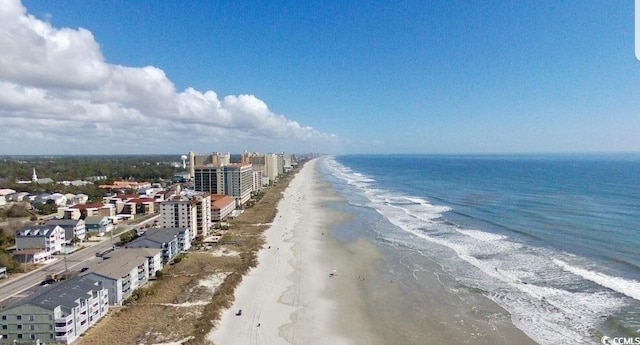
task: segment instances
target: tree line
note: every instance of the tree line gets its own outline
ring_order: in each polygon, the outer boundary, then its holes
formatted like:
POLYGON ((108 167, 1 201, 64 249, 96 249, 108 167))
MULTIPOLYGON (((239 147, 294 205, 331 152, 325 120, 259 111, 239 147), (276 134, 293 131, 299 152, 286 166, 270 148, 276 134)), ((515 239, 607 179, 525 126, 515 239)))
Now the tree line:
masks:
POLYGON ((110 180, 132 179, 139 180, 143 179, 151 181, 158 179, 170 179, 178 169, 171 165, 179 161, 179 155, 124 156, 8 156, 0 157, 0 178, 13 181, 24 180, 31 180, 33 169, 35 168, 38 176, 51 178, 56 181, 70 180, 81 180, 93 176, 105 176, 110 180))

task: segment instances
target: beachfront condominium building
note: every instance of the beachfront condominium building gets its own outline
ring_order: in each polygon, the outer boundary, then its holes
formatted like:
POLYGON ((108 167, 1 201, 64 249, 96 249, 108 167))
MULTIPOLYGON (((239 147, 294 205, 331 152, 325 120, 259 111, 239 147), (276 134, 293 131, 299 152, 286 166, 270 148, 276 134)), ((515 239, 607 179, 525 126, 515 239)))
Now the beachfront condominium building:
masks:
POLYGON ((252 192, 256 193, 257 192, 261 191, 264 187, 263 180, 263 176, 262 171, 258 171, 254 170, 252 172, 252 192))
POLYGON ((120 255, 120 253, 124 253, 124 255, 132 255, 147 259, 147 265, 146 267, 148 275, 148 280, 152 280, 156 278, 157 272, 163 270, 162 254, 162 250, 159 248, 122 248, 105 255, 108 258, 112 256, 120 255))
POLYGON ((216 194, 211 196, 212 200, 211 209, 211 213, 212 221, 221 221, 231 214, 236 208, 235 199, 229 196, 223 195, 218 195, 216 194))
POLYGON ((252 164, 241 163, 239 164, 217 165, 199 166, 194 168, 194 187, 196 191, 207 192, 214 194, 220 194, 232 196, 235 199, 238 206, 242 205, 248 201, 251 196, 253 185, 253 181, 252 164))
POLYGON ((165 264, 172 260, 177 255, 181 252, 189 250, 191 246, 191 237, 189 228, 152 228, 147 231, 140 237, 126 244, 124 248, 158 248, 162 250, 162 263, 165 264))
POLYGON ((208 165, 227 165, 231 163, 231 155, 228 151, 225 155, 218 152, 214 152, 209 155, 200 155, 194 152, 189 152, 189 169, 190 177, 193 178, 195 173, 194 171, 195 167, 199 166, 208 165))
POLYGON ((108 292, 99 282, 83 277, 74 277, 45 287, 41 287, 33 294, 11 303, 0 311, 0 344, 31 344, 42 343, 71 344, 90 327, 98 322, 109 311, 108 292))
POLYGON ((257 153, 253 153, 245 152, 242 156, 242 163, 248 164, 248 163, 252 164, 253 171, 260 171, 262 174, 262 176, 268 178, 268 182, 274 182, 277 178, 280 173, 278 168, 279 164, 278 162, 280 156, 272 153, 267 154, 257 153))
POLYGON ((279 166, 280 156, 276 154, 271 153, 265 155, 265 165, 266 175, 269 179, 270 183, 276 181, 280 173, 279 166))
POLYGON ((253 187, 253 173, 251 164, 231 164, 224 167, 225 179, 224 177, 226 194, 235 198, 237 205, 243 205, 250 199, 253 187))
POLYGON ((207 192, 190 195, 179 195, 173 196, 166 200, 160 203, 161 226, 167 228, 187 228, 192 229, 191 234, 193 240, 198 236, 204 238, 208 236, 211 226, 211 195, 207 192))
POLYGON ((99 263, 84 274, 84 277, 100 282, 104 288, 108 290, 109 295, 108 299, 110 304, 115 305, 119 305, 137 289, 146 284, 149 278, 149 269, 147 257, 134 253, 117 250, 105 260, 100 261, 99 263))
POLYGON ((42 225, 38 226, 25 226, 19 229, 15 236, 16 250, 31 249, 42 249, 49 253, 57 253, 62 251, 63 244, 65 243, 65 230, 57 225, 42 225))

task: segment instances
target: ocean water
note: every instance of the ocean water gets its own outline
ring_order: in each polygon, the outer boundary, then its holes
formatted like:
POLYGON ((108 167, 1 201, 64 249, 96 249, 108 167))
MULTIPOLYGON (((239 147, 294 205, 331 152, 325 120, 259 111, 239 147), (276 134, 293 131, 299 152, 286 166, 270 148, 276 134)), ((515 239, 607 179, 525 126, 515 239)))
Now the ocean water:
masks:
POLYGON ((324 176, 348 202, 349 211, 358 215, 367 223, 365 235, 392 252, 394 248, 408 248, 421 255, 397 266, 412 270, 419 266, 422 259, 435 262, 454 278, 455 282, 446 288, 454 292, 462 286, 468 291, 476 291, 494 301, 510 313, 511 322, 540 344, 599 344, 602 336, 640 338, 640 155, 619 154, 615 155, 517 155, 495 156, 353 155, 323 157, 321 166, 324 176))

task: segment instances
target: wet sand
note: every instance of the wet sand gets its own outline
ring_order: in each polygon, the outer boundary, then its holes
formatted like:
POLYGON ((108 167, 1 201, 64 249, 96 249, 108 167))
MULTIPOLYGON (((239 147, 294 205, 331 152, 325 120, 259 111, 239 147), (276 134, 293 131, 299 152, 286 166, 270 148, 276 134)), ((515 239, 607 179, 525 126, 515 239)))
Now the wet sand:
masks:
POLYGON ((318 160, 307 163, 291 182, 278 206, 278 213, 272 225, 265 233, 267 243, 258 255, 259 265, 248 274, 236 290, 234 306, 223 313, 221 320, 207 338, 216 344, 439 344, 536 344, 511 324, 505 311, 488 299, 473 293, 457 294, 444 290, 441 279, 450 279, 436 264, 428 265, 426 269, 412 273, 415 278, 395 282, 386 275, 388 256, 369 239, 360 238, 345 243, 332 238, 332 226, 346 221, 351 215, 326 206, 327 202, 344 202, 320 176, 317 166, 318 160), (497 319, 492 315, 503 315, 497 319), (235 315, 241 309, 242 315, 235 315))

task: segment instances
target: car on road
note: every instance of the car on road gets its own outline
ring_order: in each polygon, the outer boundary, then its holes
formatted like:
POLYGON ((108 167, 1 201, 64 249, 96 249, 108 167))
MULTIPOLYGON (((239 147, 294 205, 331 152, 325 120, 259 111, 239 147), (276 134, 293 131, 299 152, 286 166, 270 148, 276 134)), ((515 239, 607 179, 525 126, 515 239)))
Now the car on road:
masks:
POLYGON ((84 267, 80 269, 80 271, 81 273, 86 271, 90 268, 88 267, 84 267))
POLYGON ((53 278, 47 278, 43 280, 40 284, 41 286, 45 286, 53 283, 57 281, 53 278))

